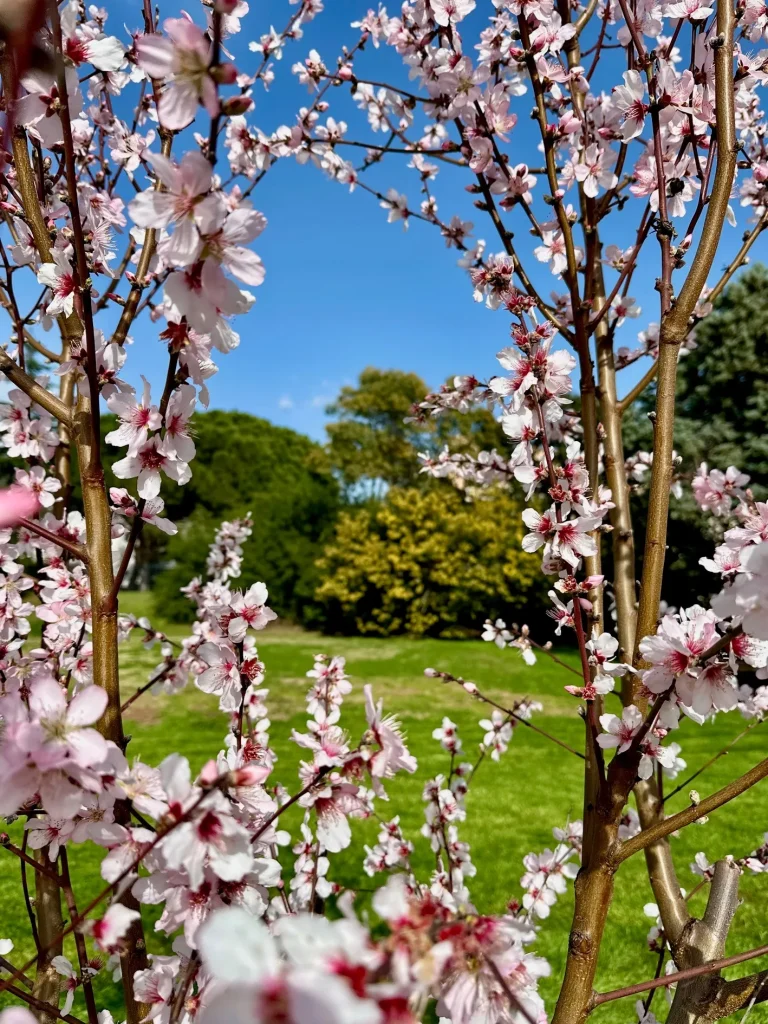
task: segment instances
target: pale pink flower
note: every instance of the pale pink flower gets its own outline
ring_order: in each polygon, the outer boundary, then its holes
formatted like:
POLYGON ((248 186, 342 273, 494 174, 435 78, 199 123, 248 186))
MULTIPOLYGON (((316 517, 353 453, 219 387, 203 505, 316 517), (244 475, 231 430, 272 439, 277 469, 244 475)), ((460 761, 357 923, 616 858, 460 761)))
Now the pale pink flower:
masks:
POLYGON ((645 92, 645 83, 642 75, 637 70, 630 70, 623 73, 624 85, 615 87, 613 93, 618 108, 622 115, 622 138, 626 142, 639 136, 643 132, 645 116, 648 110, 648 105, 644 102, 645 92))
POLYGON ((212 193, 212 168, 210 162, 197 151, 191 151, 184 155, 179 166, 162 154, 148 153, 146 158, 165 187, 164 191, 149 189, 136 195, 129 205, 130 216, 140 228, 174 228, 173 233, 160 242, 159 252, 171 264, 188 265, 196 261, 202 246, 201 235, 212 234, 220 227, 225 213, 224 203, 219 193, 212 193))
POLYGON ((97 947, 106 952, 111 952, 119 947, 120 940, 124 938, 134 921, 140 918, 139 910, 130 909, 119 903, 114 903, 108 909, 102 918, 93 922, 90 931, 93 940, 97 947))
MULTIPOLYGON (((22 471, 17 470, 17 481, 19 485, 0 491, 0 530, 15 525, 21 519, 34 515, 42 504, 35 489, 35 483, 39 478, 33 474, 46 475, 41 467, 35 467, 29 472, 30 485, 19 479, 19 475, 28 476, 22 471)), ((42 488, 46 495, 51 492, 42 488)))
POLYGON ((72 835, 75 826, 71 819, 55 819, 48 816, 37 818, 32 818, 26 822, 25 827, 28 833, 28 844, 30 848, 38 850, 47 848, 49 861, 53 862, 57 860, 60 849, 72 835))
POLYGON ((157 406, 151 404, 150 383, 142 376, 144 384, 142 402, 138 403, 134 393, 116 393, 107 398, 107 404, 111 412, 115 414, 121 422, 117 428, 106 435, 105 439, 108 443, 118 446, 128 446, 130 452, 134 452, 146 445, 150 431, 157 431, 163 423, 157 406))
POLYGON ((623 709, 621 718, 613 714, 605 714, 600 716, 600 723, 605 732, 597 736, 597 743, 604 749, 617 748, 617 753, 623 753, 629 749, 643 722, 643 716, 636 706, 630 705, 623 709))
POLYGON ((187 463, 194 458, 196 450, 191 435, 189 422, 196 406, 196 392, 194 387, 188 384, 182 384, 173 392, 169 401, 164 420, 165 432, 163 442, 163 449, 171 457, 176 459, 180 462, 187 463))
POLYGON ((383 702, 374 703, 372 688, 368 684, 364 688, 366 715, 369 728, 381 750, 373 755, 367 765, 373 778, 391 778, 399 771, 404 770, 412 774, 417 769, 417 762, 407 749, 399 721, 393 716, 383 717, 383 702))
POLYGON ((212 117, 219 113, 219 103, 216 85, 209 72, 211 46, 203 31, 188 16, 177 19, 166 19, 163 25, 165 36, 155 33, 139 36, 135 42, 140 66, 151 78, 166 82, 158 107, 159 122, 168 129, 179 130, 190 124, 196 115, 198 103, 202 103, 212 117))
POLYGON ((199 1024, 255 1024, 268 1018, 275 1003, 285 1007, 286 1018, 293 1024, 316 1024, 320 1021, 331 1021, 335 1024, 381 1024, 381 1012, 374 1000, 360 996, 349 980, 362 974, 354 965, 364 964, 369 955, 369 944, 362 927, 351 921, 329 921, 315 915, 301 914, 283 918, 276 924, 274 937, 265 924, 242 909, 233 907, 217 910, 199 930, 198 945, 206 970, 215 983, 204 999, 198 1014, 199 1024), (310 956, 310 950, 320 951, 310 956))
MULTIPOLYGON (((54 75, 41 70, 32 70, 22 76, 21 82, 28 94, 20 98, 16 105, 16 119, 22 124, 47 148, 63 143, 63 131, 60 117, 58 112, 61 106, 61 99, 54 75)), ((77 70, 69 66, 66 70, 66 80, 70 117, 75 120, 81 112, 83 104, 79 84, 77 70)))
POLYGON ((204 692, 220 695, 220 708, 225 711, 236 711, 241 704, 243 687, 238 659, 233 649, 229 645, 208 642, 201 645, 197 652, 197 657, 209 667, 195 678, 195 685, 204 692))
MULTIPOLYGON (((15 498, 15 490, 19 488, 28 492, 38 505, 44 508, 51 508, 55 502, 54 495, 61 490, 61 482, 56 477, 46 475, 45 469, 40 466, 35 466, 28 471, 17 469, 15 473, 16 488, 10 489, 15 498)), ((36 511, 36 507, 28 502, 28 511, 21 514, 27 517, 36 511)), ((0 528, 6 525, 2 520, 2 515, 0 512, 0 528)), ((19 499, 23 500, 23 496, 19 495, 19 499)), ((0 492, 0 501, 2 498, 2 492, 0 492)))
POLYGON ((278 617, 266 604, 268 597, 268 592, 264 583, 259 582, 254 584, 243 594, 238 594, 233 600, 230 607, 233 615, 228 624, 227 629, 229 639, 238 644, 244 640, 248 629, 261 630, 271 621, 278 617))
POLYGON ((476 4, 475 0, 432 0, 431 5, 432 13, 436 24, 445 27, 451 24, 455 24, 461 21, 475 9, 476 4))
POLYGON ((117 462, 112 467, 114 475, 120 479, 138 478, 138 495, 144 499, 153 499, 158 496, 161 485, 161 470, 180 485, 187 483, 192 476, 188 465, 169 454, 158 435, 153 435, 146 443, 117 462))
POLYGON ((52 250, 53 262, 43 263, 37 273, 38 282, 50 288, 53 294, 52 299, 45 310, 49 316, 70 315, 74 307, 74 298, 76 287, 75 275, 68 257, 61 250, 52 250))

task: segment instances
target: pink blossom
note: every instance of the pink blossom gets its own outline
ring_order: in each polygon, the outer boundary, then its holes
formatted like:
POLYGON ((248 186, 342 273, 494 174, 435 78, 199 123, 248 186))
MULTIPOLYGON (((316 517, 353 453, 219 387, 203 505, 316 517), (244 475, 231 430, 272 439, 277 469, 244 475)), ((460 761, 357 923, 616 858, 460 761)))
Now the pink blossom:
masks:
POLYGON ((119 903, 114 903, 108 909, 102 918, 91 923, 91 935, 97 947, 104 951, 111 952, 119 947, 120 940, 124 938, 134 921, 140 919, 140 914, 138 910, 128 908, 119 903))
POLYGON ((69 315, 73 312, 76 283, 74 273, 68 257, 60 250, 52 251, 53 263, 43 263, 37 273, 37 278, 40 283, 50 288, 53 294, 52 300, 48 305, 46 311, 50 316, 69 315))
POLYGON ((167 449, 158 435, 153 435, 147 442, 114 464, 112 468, 115 476, 121 479, 138 478, 138 493, 141 498, 149 500, 158 497, 161 485, 161 470, 180 485, 188 482, 191 477, 191 471, 186 463, 175 458, 167 449))
POLYGON ((391 778, 399 771, 403 770, 412 773, 417 769, 417 762, 407 749, 399 721, 393 716, 383 717, 383 702, 374 703, 371 685, 364 686, 366 717, 369 728, 380 748, 372 757, 368 763, 369 770, 374 778, 391 778))
POLYGON ((169 263, 187 266, 198 258, 202 245, 201 235, 211 234, 219 228, 224 217, 224 205, 220 194, 212 192, 212 168, 210 162, 197 151, 185 153, 179 166, 161 154, 149 153, 146 158, 165 187, 164 191, 149 189, 136 195, 129 205, 129 212, 134 222, 141 228, 174 227, 173 233, 160 243, 160 252, 169 263))
POLYGON ((191 123, 196 114, 198 103, 202 103, 212 118, 220 111, 216 85, 209 72, 211 47, 202 30, 188 16, 178 19, 166 19, 163 25, 165 36, 154 33, 139 36, 135 42, 140 66, 152 78, 160 81, 167 80, 159 102, 158 113, 161 124, 170 130, 179 130, 191 123))
POLYGON ((34 467, 28 475, 21 471, 17 471, 17 485, 0 492, 0 530, 14 525, 21 519, 34 515, 42 503, 39 499, 35 487, 36 482, 45 475, 43 470, 39 467, 34 467), (19 474, 30 481, 28 486, 25 479, 19 480, 19 474))
POLYGON ((623 708, 621 719, 613 714, 607 714, 600 716, 600 723, 605 732, 597 736, 597 743, 604 749, 617 748, 617 753, 623 753, 629 749, 643 722, 643 715, 633 704, 623 708))
POLYGON ((157 407, 151 404, 150 384, 143 376, 144 386, 142 402, 138 404, 134 393, 117 393, 107 398, 107 405, 120 421, 120 426, 106 435, 105 439, 108 443, 119 446, 128 446, 130 452, 136 451, 146 445, 150 431, 155 431, 160 428, 162 421, 157 407))

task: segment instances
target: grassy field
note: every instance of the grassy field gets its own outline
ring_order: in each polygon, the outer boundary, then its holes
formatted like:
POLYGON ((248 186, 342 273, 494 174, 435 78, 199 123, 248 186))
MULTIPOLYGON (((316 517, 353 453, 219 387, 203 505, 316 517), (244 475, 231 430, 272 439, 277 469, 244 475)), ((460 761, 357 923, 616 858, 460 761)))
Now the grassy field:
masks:
MULTIPOLYGON (((534 669, 525 666, 517 653, 479 642, 396 639, 327 638, 274 624, 259 636, 259 654, 266 665, 273 744, 278 754, 277 778, 293 791, 300 752, 290 741, 291 728, 304 729, 306 678, 316 652, 344 655, 354 685, 342 721, 354 736, 364 724, 362 686, 366 681, 406 725, 411 751, 419 758, 419 773, 389 785, 391 802, 383 813, 400 815, 404 830, 417 844, 415 864, 426 876, 433 858, 417 832, 423 821, 420 793, 425 779, 447 768, 447 757, 430 735, 445 713, 458 724, 469 760, 482 737, 478 722, 485 709, 457 689, 423 677, 427 665, 471 679, 502 704, 527 695, 542 701, 545 710, 536 720, 547 730, 579 749, 583 731, 574 700, 562 691, 572 674, 542 655, 534 669)), ((501 911, 509 899, 520 894, 521 857, 554 844, 551 829, 581 815, 582 761, 521 725, 500 764, 485 763, 474 780, 467 802, 468 817, 460 836, 470 842, 478 873, 469 888, 479 910, 501 911)), ((215 700, 192 687, 175 697, 142 696, 129 710, 125 731, 132 737, 128 753, 154 765, 172 750, 186 755, 195 771, 221 748, 226 724, 215 700)), ((652 897, 642 858, 638 856, 621 867, 600 961, 596 988, 606 990, 654 976, 656 957, 646 949, 645 937, 650 923, 641 909, 652 897)), ((698 880, 688 869, 696 852, 704 849, 712 861, 729 852, 741 857, 759 845, 768 826, 768 784, 760 785, 714 814, 705 826, 691 826, 672 842, 682 886, 691 890, 698 880)), ((0 853, 0 938, 11 938, 18 945, 11 958, 18 962, 32 953, 14 858, 0 853)), ((766 879, 744 877, 742 899, 727 950, 730 954, 766 942, 766 879)), ((743 720, 733 712, 701 728, 687 722, 678 737, 691 772, 742 730, 743 720)), ((558 990, 572 907, 570 890, 542 925, 536 949, 552 963, 553 975, 541 988, 550 1008, 558 990)), ((765 756, 767 726, 756 729, 696 781, 702 795, 715 790, 765 756)), ((158 650, 145 651, 137 640, 122 648, 122 677, 125 697, 145 681, 160 659, 158 650)), ((87 883, 88 872, 97 879, 98 854, 73 846, 71 855, 80 905, 98 890, 87 883)), ((360 842, 332 860, 331 877, 350 885, 371 886, 359 865, 360 842)), ((604 1006, 591 1018, 604 1024, 634 1020, 632 999, 604 1006)), ((126 595, 120 609, 143 614, 146 609, 138 595, 126 595)), ((352 826, 368 842, 375 840, 375 824, 362 822, 352 826)), ((670 811, 680 810, 687 801, 685 792, 670 800, 670 811)), ((657 993, 652 1009, 663 1020, 665 999, 657 993)), ((184 631, 154 619, 155 626, 179 637, 184 631)), ((755 1007, 753 1021, 768 1021, 768 1008, 755 1007)), ((703 911, 704 893, 690 901, 694 913, 703 911)), ((103 991, 103 1005, 115 1002, 115 992, 103 991)), ((150 949, 162 950, 160 942, 150 938, 150 949)), ((750 973, 751 964, 732 973, 750 973)))

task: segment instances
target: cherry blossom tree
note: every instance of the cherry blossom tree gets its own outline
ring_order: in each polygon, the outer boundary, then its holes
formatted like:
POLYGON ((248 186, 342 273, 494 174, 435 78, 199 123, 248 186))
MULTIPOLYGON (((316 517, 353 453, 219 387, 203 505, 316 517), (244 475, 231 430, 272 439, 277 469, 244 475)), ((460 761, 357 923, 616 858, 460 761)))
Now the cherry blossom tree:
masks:
MULTIPOLYGON (((11 823, 0 844, 17 861, 36 954, 25 963, 0 939, 0 989, 18 1005, 1 1013, 2 1024, 66 1020, 80 996, 89 1024, 110 1024, 98 1001, 100 972, 118 972, 127 1022, 410 1022, 434 1013, 457 1024, 537 1024, 548 1016, 537 983, 551 971, 535 944, 552 907, 573 880, 575 907, 555 1023, 580 1024, 601 1003, 675 986, 670 1022, 713 1021, 767 997, 766 972, 727 982, 720 970, 768 952, 767 946, 724 957, 742 872, 766 872, 768 846, 711 862, 701 850, 693 868, 710 891, 703 920, 690 916, 668 840, 768 776, 768 758, 708 797, 691 790, 686 810, 666 815, 664 785, 687 768, 673 733, 737 708, 754 729, 768 709, 768 510, 749 490, 748 467, 698 467, 692 490, 702 509, 723 521, 722 542, 707 563, 716 593, 710 607, 662 608, 664 551, 670 489, 678 485, 673 446, 677 362, 695 343, 695 328, 766 227, 762 54, 752 53, 768 29, 762 4, 525 0, 413 0, 391 17, 384 8, 363 13, 329 64, 314 49, 291 68, 310 97, 292 125, 257 128, 254 100, 275 78, 275 64, 322 9, 321 0, 289 4, 286 27, 251 40, 252 66, 236 67, 227 49, 252 18, 244 0, 213 0, 190 12, 145 10, 133 35, 114 35, 105 10, 68 2, 5 4, 1 71, 5 104, 0 295, 13 331, 0 358, 10 388, 1 438, 10 456, 27 462, 1 504, 0 813, 11 823), (173 533, 161 496, 194 473, 195 446, 189 421, 222 357, 238 346, 237 317, 251 309, 266 272, 251 246, 268 223, 251 198, 267 172, 292 156, 378 202, 392 223, 436 228, 470 278, 469 291, 511 326, 497 377, 463 376, 415 406, 416 419, 486 403, 500 417, 511 451, 424 457, 422 470, 469 488, 522 485, 528 501, 523 548, 541 555, 556 636, 571 636, 580 654, 578 671, 525 629, 487 620, 483 639, 518 651, 531 670, 544 655, 579 677, 567 690, 579 703, 585 727, 582 751, 538 726, 534 700, 500 706, 473 681, 427 667, 425 686, 452 685, 483 706, 475 746, 446 715, 433 731, 446 768, 424 785, 424 826, 412 837, 381 807, 390 778, 417 768, 400 725, 365 686, 366 728, 355 737, 340 723, 351 683, 342 658, 318 655, 308 672, 307 725, 291 737, 301 752, 293 789, 275 781, 266 678, 255 640, 273 619, 266 580, 237 587, 250 519, 222 524, 211 547, 205 576, 184 588, 196 621, 181 645, 119 610, 120 591, 139 533, 148 528, 173 533), (507 753, 519 726, 564 750, 584 768, 584 819, 554 825, 553 848, 525 856, 521 887, 498 916, 475 906, 470 889, 476 868, 462 832, 474 780, 507 753), (121 715, 146 692, 178 693, 191 683, 219 702, 224 744, 198 772, 172 749, 158 766, 132 759, 121 715), (658 977, 607 993, 593 987, 616 872, 643 851, 654 896, 649 944, 660 953, 658 977), (376 817, 377 843, 360 850, 361 871, 376 881, 368 913, 334 876, 333 857, 355 842, 355 819, 376 817), (140 316, 169 352, 164 384, 146 380, 139 396, 122 376, 140 316), (645 260, 655 264, 660 307, 633 349, 616 346, 617 332, 641 312, 629 291, 645 260), (441 217, 433 183, 440 170, 464 185, 497 241, 489 250, 462 214, 441 217), (621 415, 656 380, 654 451, 625 457, 621 415), (135 633, 162 658, 149 680, 129 697, 121 689, 117 648, 135 633), (719 280, 707 286, 735 195, 747 218, 742 245, 719 280), (83 842, 100 850, 101 889, 85 902, 69 868, 83 842), (649 522, 638 586, 628 490, 647 483, 649 522), (369 173, 406 156, 421 198, 413 205, 397 186, 373 187, 369 173), (125 451, 114 471, 125 487, 107 489, 100 457, 103 407, 119 420, 104 441, 125 451), (404 66, 395 84, 364 76, 366 55, 386 45, 404 66), (520 119, 533 102, 538 166, 519 162, 520 119), (150 906, 173 954, 154 952, 144 926, 150 906), (619 400, 618 373, 642 359, 651 364, 619 400), (416 843, 435 857, 429 878, 413 870, 416 843), (367 121, 373 138, 352 139, 343 116, 367 121), (29 351, 49 363, 50 373, 28 373, 29 351), (27 312, 21 289, 26 276, 39 298, 27 312), (84 511, 71 507, 76 464, 84 511), (517 247, 518 223, 530 229, 533 245, 517 247), (634 243, 626 247, 626 217, 635 210, 634 243), (41 622, 41 640, 30 640, 32 618, 41 622), (610 538, 612 579, 602 570, 610 538), (343 155, 364 149, 359 166, 343 155), (579 407, 571 399, 578 366, 579 407), (70 936, 77 962, 63 955, 70 936)), ((641 1000, 639 1019, 655 1019, 641 1000)))

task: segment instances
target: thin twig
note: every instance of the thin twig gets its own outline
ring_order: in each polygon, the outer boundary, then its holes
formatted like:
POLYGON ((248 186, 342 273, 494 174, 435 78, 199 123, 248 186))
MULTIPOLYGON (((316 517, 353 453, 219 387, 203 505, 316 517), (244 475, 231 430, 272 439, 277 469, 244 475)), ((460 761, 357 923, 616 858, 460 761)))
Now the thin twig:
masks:
POLYGON ((592 1008, 607 1002, 635 995, 658 988, 667 987, 690 979, 717 972, 721 970, 768 954, 768 945, 764 945, 755 949, 700 965, 647 981, 608 992, 594 994, 591 1004, 592 1008))

